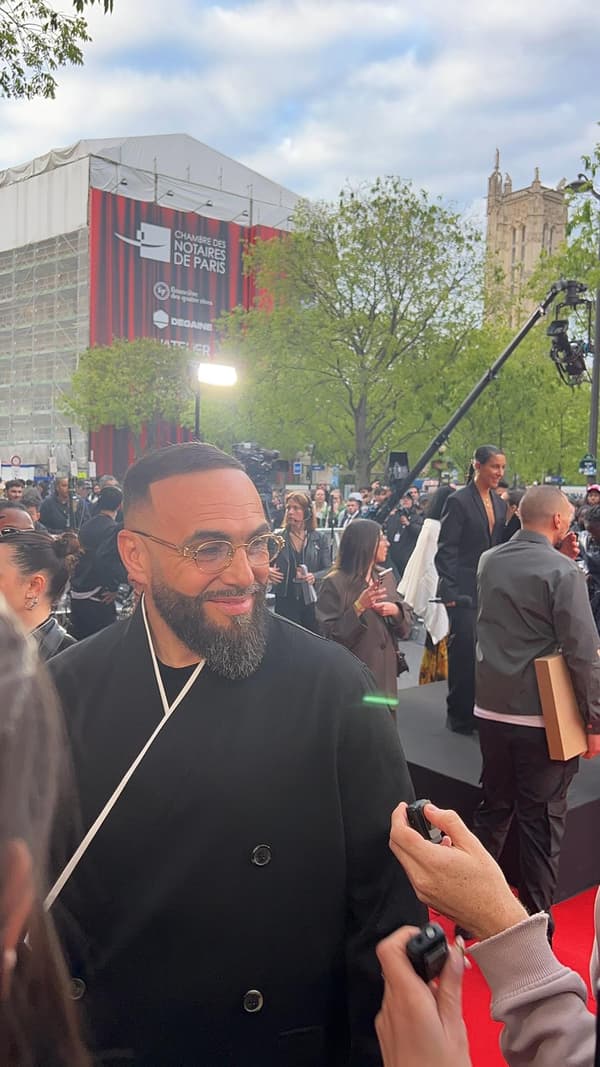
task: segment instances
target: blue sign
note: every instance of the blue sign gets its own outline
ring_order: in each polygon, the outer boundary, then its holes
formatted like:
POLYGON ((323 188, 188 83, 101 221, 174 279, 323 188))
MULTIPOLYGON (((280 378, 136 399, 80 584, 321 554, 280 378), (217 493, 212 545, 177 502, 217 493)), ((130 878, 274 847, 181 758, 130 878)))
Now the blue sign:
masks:
POLYGON ((314 471, 320 471, 325 470, 325 466, 320 464, 312 464, 312 468, 310 468, 314 471))
POLYGON ((296 460, 293 464, 293 474, 296 475, 301 475, 302 473, 302 463, 296 460))

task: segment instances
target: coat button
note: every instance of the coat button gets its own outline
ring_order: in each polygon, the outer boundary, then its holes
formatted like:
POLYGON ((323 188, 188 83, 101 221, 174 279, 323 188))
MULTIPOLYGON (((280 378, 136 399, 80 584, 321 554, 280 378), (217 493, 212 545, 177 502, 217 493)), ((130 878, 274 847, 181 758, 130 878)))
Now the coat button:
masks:
POLYGON ((72 1000, 78 1000, 82 999, 86 991, 86 983, 80 978, 71 978, 69 985, 69 995, 72 1000))
POLYGON ((252 851, 251 856, 251 860, 253 864, 259 867, 265 866, 271 861, 272 855, 270 846, 263 844, 258 844, 252 851))
POLYGON ((262 993, 258 990, 253 989, 246 992, 243 998, 243 1007, 246 1012, 251 1013, 257 1013, 262 1009, 264 1001, 262 993))

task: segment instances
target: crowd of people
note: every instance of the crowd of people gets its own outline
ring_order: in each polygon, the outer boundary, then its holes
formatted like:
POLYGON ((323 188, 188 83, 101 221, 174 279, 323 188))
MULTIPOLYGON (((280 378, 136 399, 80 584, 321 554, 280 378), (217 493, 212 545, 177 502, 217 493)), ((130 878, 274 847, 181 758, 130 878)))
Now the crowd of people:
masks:
POLYGON ((477 448, 466 487, 443 486, 425 498, 413 486, 401 497, 379 482, 343 496, 322 486, 273 498, 270 519, 242 464, 212 446, 195 442, 151 452, 128 469, 122 488, 110 477, 73 495, 68 478, 58 478, 44 500, 33 487, 7 482, 0 512, 0 649, 5 695, 0 719, 0 909, 0 1061, 8 1067, 199 1067, 402 1067, 464 1067, 471 1062, 459 1001, 466 939, 489 982, 508 1064, 592 1066, 595 1031, 581 980, 553 957, 551 911, 568 789, 578 762, 549 760, 532 660, 560 649, 571 670, 591 758, 600 752, 600 666, 597 625, 600 596, 600 486, 591 486, 577 515, 564 494, 550 486, 514 492, 502 484, 506 458, 494 445, 477 448), (421 681, 448 676, 448 728, 459 735, 479 734, 483 758, 482 795, 472 834, 455 814, 429 804, 425 814, 443 834, 442 846, 423 839, 407 822, 406 807, 415 797, 402 748, 397 679, 403 659, 399 645, 419 619, 427 633, 421 681), (427 904, 455 921, 458 936, 437 985, 427 986, 407 962, 406 941, 427 919, 427 904), (516 899, 496 862, 513 819, 521 837, 521 882, 516 899), (117 621, 117 590, 129 587, 135 609, 117 621), (56 615, 67 589, 71 611, 56 615))

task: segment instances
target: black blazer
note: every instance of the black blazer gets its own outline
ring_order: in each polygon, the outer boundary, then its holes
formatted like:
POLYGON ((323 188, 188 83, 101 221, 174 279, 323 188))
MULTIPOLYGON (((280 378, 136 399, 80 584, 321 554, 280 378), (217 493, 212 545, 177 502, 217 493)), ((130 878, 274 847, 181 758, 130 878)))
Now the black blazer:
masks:
POLYGON ((491 535, 484 505, 475 483, 471 483, 448 497, 442 514, 440 534, 435 564, 439 577, 438 594, 445 603, 454 600, 457 596, 466 595, 472 598, 473 608, 477 606, 477 568, 482 552, 505 541, 506 503, 494 492, 490 493, 496 518, 491 535))

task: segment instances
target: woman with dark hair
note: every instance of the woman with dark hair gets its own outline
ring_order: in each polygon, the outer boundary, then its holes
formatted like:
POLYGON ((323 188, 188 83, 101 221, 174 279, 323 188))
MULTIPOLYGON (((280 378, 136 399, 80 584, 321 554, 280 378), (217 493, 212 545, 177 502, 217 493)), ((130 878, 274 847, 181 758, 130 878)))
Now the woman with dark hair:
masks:
POLYGON ((0 1034, 0 1062, 3 1067, 92 1067, 78 1034, 68 978, 49 919, 41 903, 45 889, 49 833, 54 814, 62 754, 62 737, 59 716, 49 681, 41 672, 37 655, 20 630, 0 608, 0 676, 2 683, 0 726, 0 1034), (23 943, 28 932, 28 946, 23 943))
POLYGON ((317 601, 316 614, 320 632, 326 637, 345 645, 370 668, 375 678, 379 694, 387 699, 392 711, 396 709, 398 662, 396 653, 398 640, 407 637, 412 624, 412 615, 395 591, 391 571, 383 569, 389 544, 378 523, 367 519, 356 519, 344 528, 335 565, 323 581, 317 601))
POLYGON ((312 500, 308 494, 300 491, 287 493, 285 501, 285 517, 283 527, 276 532, 283 538, 284 546, 269 568, 269 579, 275 590, 275 611, 279 614, 315 632, 315 607, 316 597, 315 582, 323 576, 331 564, 331 543, 316 528, 316 522, 312 500))
POLYGON ((434 561, 438 545, 441 516, 447 499, 455 490, 449 486, 439 486, 427 502, 426 514, 416 545, 409 559, 398 587, 398 591, 419 617, 423 619, 426 631, 425 647, 419 674, 419 685, 446 679, 448 674, 447 637, 449 630, 448 614, 443 604, 432 602, 436 596, 439 578, 434 561))
POLYGON ((450 625, 448 649, 448 673, 447 724, 449 729, 459 734, 471 734, 475 731, 474 702, 475 670, 475 630, 477 607, 477 568, 481 554, 488 549, 503 542, 506 536, 506 504, 495 491, 504 474, 506 459, 502 451, 492 444, 478 447, 470 467, 468 484, 448 497, 442 513, 438 550, 434 560, 439 576, 438 594, 448 610, 450 625))
POLYGON ((34 531, 5 529, 0 536, 0 591, 26 631, 32 634, 38 645, 38 650, 42 660, 47 660, 73 644, 74 640, 58 622, 52 614, 53 609, 65 589, 74 560, 74 547, 71 538, 66 535, 57 537, 34 531))

